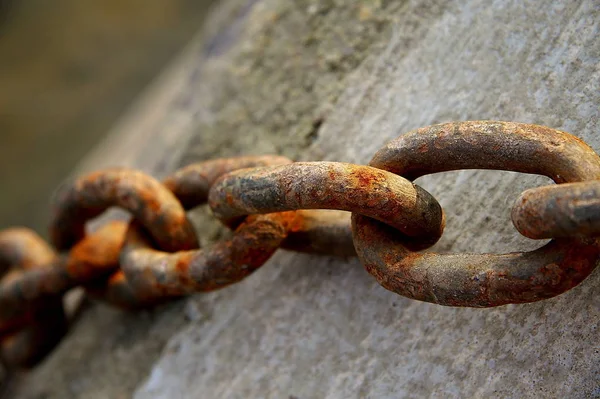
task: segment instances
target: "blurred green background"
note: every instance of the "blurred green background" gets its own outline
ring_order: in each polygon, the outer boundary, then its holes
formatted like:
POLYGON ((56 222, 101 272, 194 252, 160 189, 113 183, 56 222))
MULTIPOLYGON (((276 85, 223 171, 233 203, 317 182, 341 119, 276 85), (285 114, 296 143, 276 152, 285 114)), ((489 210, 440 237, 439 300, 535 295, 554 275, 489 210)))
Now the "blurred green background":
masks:
POLYGON ((199 30, 211 0, 0 0, 0 190, 0 228, 16 225, 30 226, 45 235, 49 212, 48 201, 55 187, 73 171, 74 166, 103 136, 137 96, 199 30))

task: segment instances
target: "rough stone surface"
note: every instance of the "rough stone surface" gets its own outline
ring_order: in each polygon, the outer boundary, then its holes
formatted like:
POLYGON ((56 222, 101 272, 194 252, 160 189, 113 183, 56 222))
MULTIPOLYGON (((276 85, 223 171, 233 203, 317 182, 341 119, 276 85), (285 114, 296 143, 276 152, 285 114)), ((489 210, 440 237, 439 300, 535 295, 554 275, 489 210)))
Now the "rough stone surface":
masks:
MULTIPOLYGON (((600 10, 594 1, 568 2, 446 1, 251 1, 223 1, 200 38, 120 127, 102 150, 83 169, 116 162, 136 165, 161 176, 181 164, 219 155, 276 152, 303 159, 365 163, 384 142, 414 128, 449 120, 495 119, 537 123, 572 132, 600 150, 599 122, 600 87, 600 10)), ((600 398, 600 349, 597 342, 600 313, 600 275, 597 271, 580 286, 557 298, 540 303, 484 310, 447 308, 409 300, 383 290, 362 268, 357 260, 310 256, 280 251, 259 271, 240 284, 209 295, 199 295, 144 315, 127 315, 99 306, 85 315, 54 355, 23 380, 16 397, 128 397, 135 389, 135 398, 240 398, 555 397, 600 398)), ((448 227, 436 251, 502 252, 535 248, 541 244, 519 237, 508 219, 511 203, 524 188, 545 183, 548 179, 502 172, 461 171, 430 176, 418 180, 447 209, 448 227)))

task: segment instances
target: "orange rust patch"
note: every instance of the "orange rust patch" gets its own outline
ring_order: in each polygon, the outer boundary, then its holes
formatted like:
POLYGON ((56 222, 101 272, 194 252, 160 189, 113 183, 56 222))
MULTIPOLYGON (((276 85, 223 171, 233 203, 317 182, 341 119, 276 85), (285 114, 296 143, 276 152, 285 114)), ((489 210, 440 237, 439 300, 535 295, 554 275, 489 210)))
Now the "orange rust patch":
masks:
POLYGON ((127 278, 122 270, 119 270, 111 275, 108 280, 108 285, 116 284, 120 284, 121 283, 126 282, 127 278))
POLYGON ((351 176, 356 180, 358 185, 363 189, 366 187, 371 187, 375 184, 381 182, 385 178, 379 173, 368 170, 364 168, 360 168, 351 172, 351 176))
POLYGON ((181 256, 177 258, 177 261, 175 265, 175 268, 181 277, 189 275, 188 274, 189 268, 192 256, 189 256, 192 254, 190 254, 186 256, 181 256))
POLYGON ((328 173, 329 179, 333 181, 337 178, 337 175, 334 170, 330 169, 329 168, 328 173))

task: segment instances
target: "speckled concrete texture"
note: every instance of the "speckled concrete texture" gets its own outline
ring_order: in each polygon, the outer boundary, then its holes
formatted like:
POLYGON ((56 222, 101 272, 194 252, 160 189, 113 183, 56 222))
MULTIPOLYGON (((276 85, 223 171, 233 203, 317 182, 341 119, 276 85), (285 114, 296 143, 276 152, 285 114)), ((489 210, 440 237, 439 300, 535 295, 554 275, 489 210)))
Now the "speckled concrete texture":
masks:
MULTIPOLYGON (((160 175, 184 163, 222 154, 280 152, 300 159, 331 160, 365 163, 383 143, 416 127, 452 120, 495 119, 537 123, 572 132, 600 152, 599 122, 600 87, 600 7, 594 2, 441 1, 287 2, 272 0, 246 2, 224 0, 198 43, 172 72, 175 80, 154 93, 120 128, 129 132, 112 142, 141 140, 143 131, 159 139, 146 141, 128 161, 160 175)), ((30 376, 19 397, 33 397, 41 391, 48 397, 117 397, 131 394, 131 379, 136 379, 135 398, 420 398, 425 397, 600 398, 600 348, 597 341, 600 316, 600 275, 597 271, 580 286, 557 298, 539 303, 484 310, 447 308, 408 300, 382 289, 357 261, 279 252, 259 271, 241 283, 210 295, 198 295, 149 314, 144 321, 99 307, 81 322, 56 353, 30 376), (114 349, 79 352, 83 333, 126 320, 131 334, 117 337, 123 327, 107 328, 97 342, 126 342, 117 359, 114 349), (159 355, 141 357, 132 347, 142 348, 153 335, 165 345, 159 355), (68 360, 74 350, 82 360, 71 384, 80 384, 77 391, 59 381, 76 366, 68 360), (139 370, 128 380, 114 370, 139 370), (104 365, 87 371, 82 364, 104 365)), ((428 176, 417 181, 440 200, 447 213, 447 229, 436 251, 503 252, 536 248, 540 243, 521 238, 509 222, 510 205, 523 189, 549 181, 543 178, 503 172, 463 171, 428 176)), ((107 161, 96 158, 86 168, 107 161)))

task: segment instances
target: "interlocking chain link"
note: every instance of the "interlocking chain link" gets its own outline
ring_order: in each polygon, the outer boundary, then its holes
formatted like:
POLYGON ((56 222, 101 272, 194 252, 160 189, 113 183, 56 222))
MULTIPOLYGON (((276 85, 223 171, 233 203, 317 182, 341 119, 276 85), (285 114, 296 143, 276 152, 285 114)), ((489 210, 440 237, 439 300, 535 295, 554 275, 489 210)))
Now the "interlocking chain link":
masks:
POLYGON ((412 131, 385 145, 367 166, 333 162, 295 162, 280 156, 251 156, 207 161, 187 166, 160 182, 142 172, 126 169, 111 169, 92 173, 60 188, 54 197, 50 237, 58 254, 37 235, 26 229, 10 229, 0 232, 0 328, 0 358, 13 367, 32 366, 58 343, 67 326, 61 296, 73 287, 82 286, 89 296, 126 309, 148 307, 186 294, 216 290, 240 281, 262 266, 278 248, 338 256, 356 256, 383 287, 406 297, 448 306, 488 307, 537 301, 558 295, 581 283, 594 269, 600 256, 600 158, 587 144, 566 133, 540 126, 506 122, 484 121, 440 124, 412 131), (558 185, 528 189, 516 201, 511 217, 519 233, 534 239, 552 238, 551 242, 532 252, 501 254, 439 254, 422 251, 434 245, 442 235, 445 221, 443 210, 432 194, 410 181, 427 174, 460 169, 495 169, 538 174, 552 178, 558 185), (233 236, 202 250, 186 212, 207 202, 216 218, 233 230, 233 236), (131 213, 132 222, 110 221, 92 233, 86 233, 86 223, 114 205, 131 213))
MULTIPOLYGON (((66 330, 66 321, 64 315, 61 298, 57 295, 44 300, 30 300, 22 301, 22 307, 6 306, 4 302, 0 302, 0 334, 2 338, 0 345, 0 355, 7 363, 27 366, 34 364, 56 345, 66 330)), ((1 284, 3 288, 27 276, 35 276, 54 268, 57 260, 57 254, 34 232, 24 228, 12 228, 0 232, 0 273, 4 274, 1 284)))
MULTIPOLYGON (((537 301, 558 295, 580 283, 595 268, 600 252, 600 245, 596 238, 589 237, 556 239, 538 250, 527 253, 493 254, 450 254, 416 253, 406 246, 403 239, 370 219, 353 214, 353 228, 356 251, 367 269, 387 289, 412 298, 444 305, 484 307, 537 301)), ((389 143, 374 156, 369 165, 414 179, 427 174, 460 169, 495 169, 544 175, 553 179, 557 184, 600 179, 600 157, 582 141, 566 133, 545 127, 518 123, 485 121, 450 123, 419 129, 408 133, 389 143)), ((545 212, 543 224, 581 212, 581 219, 598 226, 598 207, 577 207, 577 201, 572 201, 572 209, 559 202, 552 210, 545 212)), ((514 212, 522 230, 540 223, 540 212, 552 206, 551 202, 526 214, 520 212, 522 201, 516 203, 514 212)))

